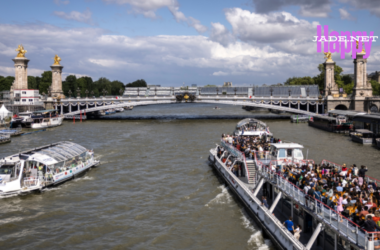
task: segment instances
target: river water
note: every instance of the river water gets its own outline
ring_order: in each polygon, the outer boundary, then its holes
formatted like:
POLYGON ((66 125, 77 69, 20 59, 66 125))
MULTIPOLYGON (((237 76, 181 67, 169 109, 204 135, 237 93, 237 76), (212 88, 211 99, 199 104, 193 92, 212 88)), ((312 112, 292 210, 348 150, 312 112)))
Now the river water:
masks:
MULTIPOLYGON (((218 178, 207 162, 209 149, 217 143, 222 133, 231 133, 238 120, 170 120, 116 121, 88 121, 81 123, 64 122, 63 126, 38 133, 13 138, 12 143, 0 145, 0 158, 5 156, 38 146, 64 140, 72 141, 94 150, 96 156, 102 163, 99 167, 92 169, 81 177, 40 193, 1 199, 0 219, 0 249, 69 249, 73 248, 78 249, 273 249, 271 242, 263 238, 256 226, 245 213, 244 209, 218 178)), ((347 136, 330 133, 310 127, 306 124, 293 124, 288 120, 266 120, 275 136, 287 140, 297 142, 305 146, 304 154, 319 163, 324 158, 338 163, 357 164, 365 164, 370 168, 369 175, 380 179, 379 158, 379 150, 370 146, 364 146, 351 142, 347 136)), ((184 104, 137 107, 130 111, 126 111, 122 115, 194 115, 251 114, 236 106, 221 106, 221 110, 213 110, 212 106, 199 104, 189 105, 184 104)))

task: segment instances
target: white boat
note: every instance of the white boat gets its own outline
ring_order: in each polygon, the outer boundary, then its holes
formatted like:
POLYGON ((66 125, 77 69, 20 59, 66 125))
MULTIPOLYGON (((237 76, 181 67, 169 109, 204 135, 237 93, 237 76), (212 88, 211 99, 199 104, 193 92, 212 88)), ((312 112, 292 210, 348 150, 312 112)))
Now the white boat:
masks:
POLYGON ((355 132, 350 133, 352 141, 362 143, 360 144, 367 145, 371 145, 373 142, 373 132, 369 130, 365 129, 356 129, 355 132))
POLYGON ((32 116, 30 117, 33 119, 33 123, 30 124, 30 127, 34 129, 48 128, 53 127, 59 126, 62 124, 64 117, 63 115, 59 115, 56 110, 42 110, 40 111, 34 111, 32 116))
POLYGON ((30 127, 31 123, 33 123, 33 119, 31 117, 33 113, 29 111, 25 111, 27 112, 20 112, 17 116, 16 114, 12 117, 11 124, 11 128, 16 128, 21 126, 22 127, 30 127))
POLYGON ((26 193, 37 190, 41 190, 47 187, 56 185, 73 178, 94 166, 98 165, 100 162, 94 159, 93 152, 75 143, 64 141, 21 152, 4 158, 0 160, 0 196, 6 196, 26 193))
POLYGON ((266 137, 269 142, 269 138, 273 136, 271 132, 269 131, 269 127, 263 122, 253 118, 247 118, 245 119, 244 119, 239 122, 238 123, 234 132, 234 135, 250 136, 259 137, 266 137))
POLYGON ((118 112, 123 112, 124 110, 124 108, 120 107, 122 108, 116 108, 115 111, 118 112))

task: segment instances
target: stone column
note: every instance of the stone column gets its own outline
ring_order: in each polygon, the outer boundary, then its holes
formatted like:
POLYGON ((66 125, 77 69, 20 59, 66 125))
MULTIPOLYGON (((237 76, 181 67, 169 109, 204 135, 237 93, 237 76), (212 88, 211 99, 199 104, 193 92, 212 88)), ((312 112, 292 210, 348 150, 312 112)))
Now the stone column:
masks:
POLYGON ((14 62, 15 70, 15 80, 13 84, 13 90, 15 90, 28 89, 27 72, 28 62, 31 61, 24 57, 17 57, 11 60, 15 61, 14 62))
POLYGON ((69 104, 69 111, 71 114, 72 111, 72 107, 70 102, 69 104))
POLYGON ((51 66, 50 66, 52 70, 52 80, 51 91, 52 97, 58 97, 62 95, 63 95, 62 86, 62 72, 63 66, 59 65, 53 65, 51 66))
POLYGON ((63 115, 63 104, 61 102, 61 115, 63 115))
POLYGON ((355 58, 353 62, 354 64, 354 96, 357 97, 372 97, 372 87, 370 83, 367 79, 367 60, 362 57, 366 54, 364 53, 358 53, 356 56, 356 60, 355 58))
POLYGON ((309 102, 307 102, 307 110, 309 113, 309 102))
POLYGON ((334 95, 339 94, 339 90, 337 84, 335 83, 334 74, 335 62, 331 61, 327 61, 322 65, 324 65, 325 73, 325 80, 324 89, 327 97, 328 94, 329 96, 329 90, 331 91, 331 95, 334 95))

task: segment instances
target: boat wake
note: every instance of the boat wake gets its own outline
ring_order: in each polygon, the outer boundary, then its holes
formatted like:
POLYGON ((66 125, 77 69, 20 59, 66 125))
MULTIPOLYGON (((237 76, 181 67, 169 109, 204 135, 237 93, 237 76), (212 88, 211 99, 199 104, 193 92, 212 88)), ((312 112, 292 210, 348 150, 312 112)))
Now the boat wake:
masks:
POLYGON ((216 197, 209 201, 205 206, 208 207, 211 205, 222 204, 228 204, 232 202, 232 197, 229 193, 228 191, 228 187, 226 187, 223 185, 222 185, 217 188, 221 190, 221 191, 216 197))
POLYGON ((271 245, 271 241, 263 238, 262 232, 254 228, 253 223, 248 219, 246 214, 242 211, 241 210, 242 215, 241 217, 243 226, 252 233, 250 237, 247 242, 249 248, 252 249, 257 249, 262 250, 271 249, 272 243, 271 245))

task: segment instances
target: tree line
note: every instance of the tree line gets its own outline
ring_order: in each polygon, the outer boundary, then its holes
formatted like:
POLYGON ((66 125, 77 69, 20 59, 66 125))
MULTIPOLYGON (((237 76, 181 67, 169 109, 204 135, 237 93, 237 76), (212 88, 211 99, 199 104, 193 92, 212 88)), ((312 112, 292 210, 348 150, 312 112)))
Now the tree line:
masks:
MULTIPOLYGON (((124 91, 126 87, 147 87, 147 82, 143 79, 137 80, 133 82, 129 83, 125 85, 120 81, 116 80, 112 81, 104 77, 100 77, 99 79, 95 81, 90 77, 86 76, 78 78, 74 75, 69 75, 62 83, 62 89, 65 96, 77 96, 77 91, 79 88, 80 96, 82 97, 86 97, 86 95, 99 97, 104 95, 121 95, 124 91)), ((41 77, 37 76, 28 76, 28 89, 38 89, 40 94, 47 94, 50 86, 52 82, 52 71, 46 71, 41 74, 41 77)), ((11 76, 3 77, 5 76, 0 76, 0 91, 5 91, 10 90, 15 77, 11 76)))
MULTIPOLYGON (((319 64, 317 69, 321 72, 316 76, 312 77, 308 76, 304 77, 292 77, 287 79, 284 83, 284 85, 318 85, 320 91, 324 91, 325 75, 325 70, 323 64, 319 64)), ((334 72, 334 77, 335 81, 339 88, 343 88, 345 94, 350 94, 353 92, 354 85, 354 81, 351 76, 342 74, 343 70, 339 65, 335 65, 334 72)), ((373 95, 380 95, 380 84, 374 80, 370 80, 372 87, 373 91, 373 95)))

